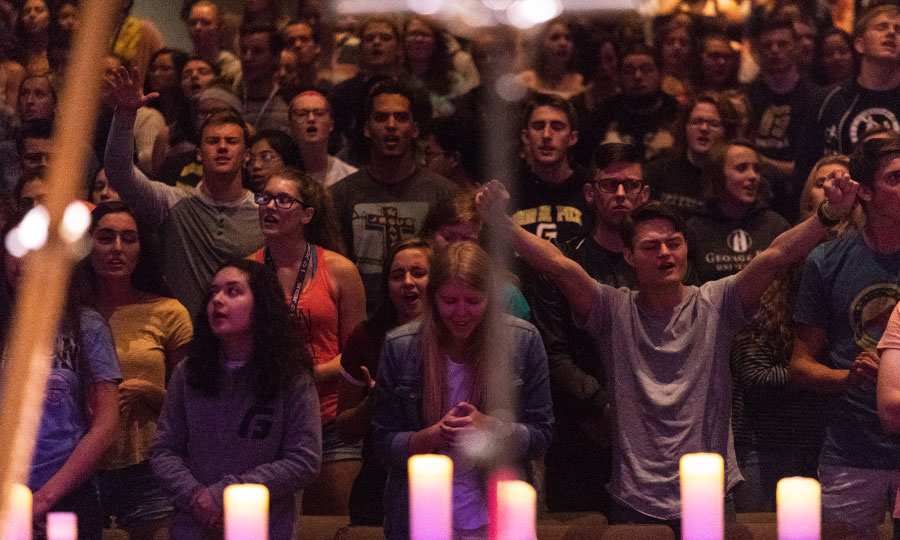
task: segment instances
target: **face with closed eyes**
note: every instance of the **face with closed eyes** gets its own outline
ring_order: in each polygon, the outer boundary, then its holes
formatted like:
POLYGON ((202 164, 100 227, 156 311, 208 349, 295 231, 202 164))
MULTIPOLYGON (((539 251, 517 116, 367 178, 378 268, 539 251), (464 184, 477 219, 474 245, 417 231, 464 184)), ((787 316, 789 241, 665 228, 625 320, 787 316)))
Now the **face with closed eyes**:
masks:
POLYGON ((640 290, 647 290, 681 283, 685 275, 687 267, 687 246, 683 233, 676 231, 674 224, 666 219, 651 219, 636 225, 632 240, 632 248, 626 247, 623 254, 627 262, 634 268, 640 290))
POLYGON ((488 297, 486 293, 476 289, 458 279, 452 279, 439 287, 435 293, 435 302, 440 318, 453 342, 458 345, 466 344, 474 331, 482 322, 487 309, 488 297))

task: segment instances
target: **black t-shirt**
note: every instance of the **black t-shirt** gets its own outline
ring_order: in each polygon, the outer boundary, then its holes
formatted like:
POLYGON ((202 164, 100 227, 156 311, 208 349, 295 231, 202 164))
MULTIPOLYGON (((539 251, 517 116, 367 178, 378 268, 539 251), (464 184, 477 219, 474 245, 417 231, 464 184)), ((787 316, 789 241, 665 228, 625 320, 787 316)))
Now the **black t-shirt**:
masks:
POLYGON ((752 139, 760 153, 772 159, 788 162, 794 162, 803 121, 810 102, 811 85, 802 78, 791 91, 781 94, 774 92, 759 77, 745 88, 751 105, 750 127, 752 139))
POLYGON ((600 141, 617 139, 637 146, 646 161, 664 155, 674 144, 675 125, 677 120, 678 108, 677 100, 667 94, 660 92, 654 95, 637 97, 620 94, 609 99, 604 108, 602 125, 605 136, 600 141))
POLYGON ((691 217, 703 211, 705 207, 703 197, 702 168, 696 166, 689 161, 685 153, 680 155, 662 158, 649 163, 643 168, 644 182, 650 187, 650 197, 671 206, 685 218, 691 217))
POLYGON ((514 194, 510 204, 513 220, 528 231, 546 239, 554 239, 558 242, 565 243, 584 236, 590 232, 590 225, 587 221, 587 204, 584 198, 583 187, 589 178, 588 171, 579 165, 574 165, 572 174, 560 184, 551 184, 544 182, 530 171, 529 167, 524 163, 520 169, 518 184, 510 191, 514 194))
POLYGON ((729 218, 714 209, 707 214, 693 217, 687 222, 689 255, 694 270, 701 283, 716 280, 739 272, 760 252, 767 248, 776 237, 789 228, 788 222, 778 214, 768 208, 761 208, 740 219, 729 218))
POLYGON ((874 129, 888 128, 900 134, 900 86, 887 91, 874 91, 862 87, 853 79, 819 92, 821 97, 817 100, 803 135, 797 161, 798 181, 803 181, 817 160, 824 156, 840 154, 849 155, 858 141, 864 137, 866 133, 874 129))

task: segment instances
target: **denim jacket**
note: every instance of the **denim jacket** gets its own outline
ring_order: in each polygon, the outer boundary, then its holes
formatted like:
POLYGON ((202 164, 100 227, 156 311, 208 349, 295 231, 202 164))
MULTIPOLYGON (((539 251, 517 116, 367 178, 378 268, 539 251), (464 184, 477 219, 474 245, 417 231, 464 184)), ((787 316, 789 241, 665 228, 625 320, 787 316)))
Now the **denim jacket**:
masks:
MULTIPOLYGON (((422 358, 422 344, 419 333, 419 322, 413 322, 396 329, 387 334, 381 353, 372 415, 373 437, 378 453, 387 465, 389 473, 384 495, 385 522, 384 527, 385 536, 390 540, 408 538, 409 532, 407 460, 410 456, 409 439, 417 431, 426 428, 422 401, 423 383, 422 358)), ((541 337, 532 324, 505 314, 502 321, 510 340, 510 348, 513 360, 513 384, 517 404, 516 423, 513 428, 513 443, 516 461, 525 461, 543 457, 551 442, 553 419, 547 360, 541 337)))

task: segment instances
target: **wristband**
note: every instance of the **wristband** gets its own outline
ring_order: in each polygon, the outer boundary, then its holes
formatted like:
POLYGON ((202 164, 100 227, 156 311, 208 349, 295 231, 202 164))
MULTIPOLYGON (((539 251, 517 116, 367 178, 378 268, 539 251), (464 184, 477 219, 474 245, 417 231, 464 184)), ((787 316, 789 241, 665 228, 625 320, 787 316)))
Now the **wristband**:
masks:
POLYGON ((844 216, 833 216, 828 209, 828 201, 826 200, 819 204, 817 211, 817 216, 820 222, 827 227, 833 227, 840 223, 844 216))

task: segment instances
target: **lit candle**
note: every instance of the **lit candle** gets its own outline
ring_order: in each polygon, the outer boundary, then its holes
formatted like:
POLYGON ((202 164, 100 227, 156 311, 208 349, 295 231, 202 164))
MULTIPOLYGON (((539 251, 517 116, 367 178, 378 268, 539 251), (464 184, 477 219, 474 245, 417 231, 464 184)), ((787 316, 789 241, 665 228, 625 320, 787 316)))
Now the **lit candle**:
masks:
POLYGON ((32 493, 26 486, 19 484, 14 484, 10 486, 9 500, 4 528, 4 533, 2 537, 5 540, 31 540, 32 536, 32 493))
POLYGON ((820 484, 815 479, 799 477, 783 478, 778 482, 776 491, 778 535, 779 540, 820 540, 821 511, 820 501, 821 495, 820 484))
POLYGON ((53 512, 47 514, 47 540, 77 540, 77 517, 75 513, 67 512, 53 512))
POLYGON ((526 482, 516 480, 510 481, 501 481, 497 483, 497 540, 536 540, 536 490, 526 482))
POLYGON ((687 454, 680 459, 680 467, 682 516, 682 540, 722 540, 724 533, 724 460, 719 454, 687 454))
POLYGON ((265 486, 256 484, 236 484, 226 487, 224 494, 224 518, 225 540, 268 540, 269 493, 265 486))
POLYGON ((452 483, 453 465, 450 457, 438 455, 417 455, 411 457, 408 462, 409 488, 410 540, 449 540, 452 536, 452 483))

